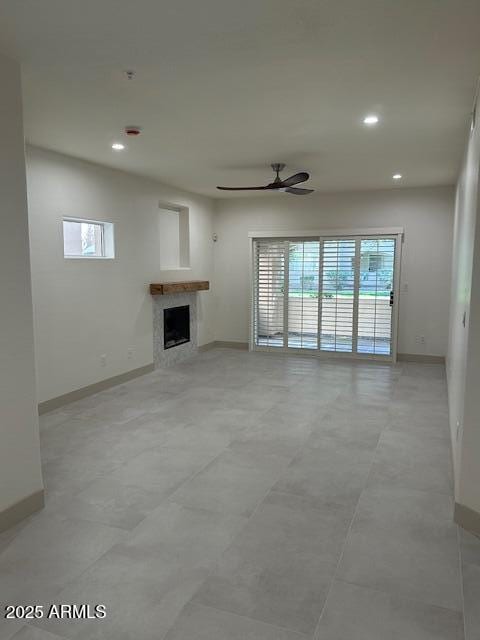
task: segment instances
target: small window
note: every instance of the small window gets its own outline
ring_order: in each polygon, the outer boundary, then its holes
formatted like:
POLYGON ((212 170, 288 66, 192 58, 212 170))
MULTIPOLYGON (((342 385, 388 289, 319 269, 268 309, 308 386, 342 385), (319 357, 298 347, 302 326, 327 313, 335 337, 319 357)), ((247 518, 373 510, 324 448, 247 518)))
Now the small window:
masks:
POLYGON ((63 218, 63 225, 64 258, 114 258, 113 232, 113 224, 108 222, 103 222, 83 219, 63 218))

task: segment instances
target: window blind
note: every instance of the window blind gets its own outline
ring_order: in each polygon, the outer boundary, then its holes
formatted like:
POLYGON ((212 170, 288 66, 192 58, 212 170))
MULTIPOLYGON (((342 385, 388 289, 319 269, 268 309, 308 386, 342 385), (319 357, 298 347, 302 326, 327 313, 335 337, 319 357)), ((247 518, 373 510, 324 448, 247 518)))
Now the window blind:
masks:
POLYGON ((258 239, 254 241, 253 335, 255 345, 261 347, 305 349, 366 355, 388 356, 392 354, 392 312, 395 265, 396 237, 368 236, 299 239, 258 239))
POLYGON ((284 347, 284 313, 285 273, 286 241, 255 241, 255 272, 254 295, 254 332, 255 342, 257 346, 284 347))
POLYGON ((395 258, 395 240, 391 238, 361 238, 360 243, 360 266, 358 312, 358 342, 357 349, 358 353, 391 355, 392 314, 390 294, 393 290, 394 264, 395 258))
POLYGON ((297 348, 318 349, 318 325, 319 321, 318 312, 320 242, 316 240, 289 242, 288 253, 289 270, 288 275, 288 346, 297 348))
POLYGON ((355 239, 335 239, 323 241, 322 262, 322 298, 320 350, 331 351, 351 352, 353 347, 354 298, 356 243, 355 239))

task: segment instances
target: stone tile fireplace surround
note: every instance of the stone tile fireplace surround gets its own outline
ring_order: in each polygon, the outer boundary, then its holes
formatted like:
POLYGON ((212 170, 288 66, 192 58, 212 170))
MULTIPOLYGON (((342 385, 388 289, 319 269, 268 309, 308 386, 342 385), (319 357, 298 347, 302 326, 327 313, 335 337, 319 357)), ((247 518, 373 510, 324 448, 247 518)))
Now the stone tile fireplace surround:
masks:
POLYGON ((163 367, 179 362, 194 355, 198 352, 198 329, 197 296, 199 291, 209 290, 209 281, 185 281, 183 282, 174 282, 154 283, 150 284, 150 292, 153 298, 153 339, 154 363, 156 368, 163 367), (189 305, 190 323, 190 341, 170 348, 165 349, 164 340, 164 309, 189 305))
POLYGON ((153 337, 154 363, 156 368, 163 367, 179 362, 194 355, 198 352, 197 309, 197 292, 188 292, 188 293, 157 295, 153 296, 153 337), (164 348, 164 309, 167 309, 184 305, 188 305, 190 313, 190 341, 167 349, 164 348))

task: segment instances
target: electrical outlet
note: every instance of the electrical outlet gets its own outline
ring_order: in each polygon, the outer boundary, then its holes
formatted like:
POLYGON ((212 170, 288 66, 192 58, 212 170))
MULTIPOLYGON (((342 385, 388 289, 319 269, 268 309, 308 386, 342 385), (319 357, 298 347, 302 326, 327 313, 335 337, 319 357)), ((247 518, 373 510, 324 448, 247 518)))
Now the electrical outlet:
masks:
POLYGON ((133 359, 134 355, 134 349, 133 347, 129 347, 127 351, 127 358, 130 359, 128 360, 133 359))
POLYGON ((102 354, 101 356, 100 354, 100 366, 105 367, 107 363, 107 356, 106 354, 102 354))
POLYGON ((424 335, 421 335, 420 338, 420 342, 421 344, 425 344, 426 343, 426 339, 424 335))

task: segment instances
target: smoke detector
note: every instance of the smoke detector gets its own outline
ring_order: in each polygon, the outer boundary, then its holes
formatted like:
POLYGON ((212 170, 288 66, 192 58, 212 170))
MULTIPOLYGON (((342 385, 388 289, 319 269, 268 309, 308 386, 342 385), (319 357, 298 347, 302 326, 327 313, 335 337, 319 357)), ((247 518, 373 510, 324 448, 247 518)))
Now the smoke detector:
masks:
POLYGON ((130 69, 124 71, 124 74, 128 80, 132 80, 135 77, 136 73, 134 70, 130 70, 130 69))
POLYGON ((140 135, 141 131, 141 127, 135 126, 126 126, 124 131, 127 136, 135 137, 140 135))

